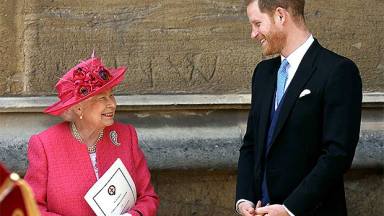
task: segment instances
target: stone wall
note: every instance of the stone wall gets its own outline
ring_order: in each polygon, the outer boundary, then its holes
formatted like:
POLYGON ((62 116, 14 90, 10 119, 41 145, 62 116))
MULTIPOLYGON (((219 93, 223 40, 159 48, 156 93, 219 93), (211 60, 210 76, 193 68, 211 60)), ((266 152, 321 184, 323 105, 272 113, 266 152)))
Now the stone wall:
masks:
MULTIPOLYGON (((0 63, 0 95, 41 95, 54 94, 53 87, 58 78, 68 69, 80 60, 89 57, 93 49, 110 66, 125 65, 129 68, 124 85, 118 88, 118 94, 181 93, 207 93, 220 94, 249 92, 251 74, 256 63, 261 60, 260 49, 250 38, 250 30, 243 1, 227 0, 196 0, 192 1, 178 0, 98 0, 94 1, 62 0, 1 0, 0 5, 0 52, 2 59, 0 63)), ((322 1, 307 1, 306 19, 311 30, 323 45, 354 60, 360 69, 363 79, 365 91, 383 91, 384 53, 384 22, 382 18, 383 0, 360 1, 356 0, 324 0, 322 1)))

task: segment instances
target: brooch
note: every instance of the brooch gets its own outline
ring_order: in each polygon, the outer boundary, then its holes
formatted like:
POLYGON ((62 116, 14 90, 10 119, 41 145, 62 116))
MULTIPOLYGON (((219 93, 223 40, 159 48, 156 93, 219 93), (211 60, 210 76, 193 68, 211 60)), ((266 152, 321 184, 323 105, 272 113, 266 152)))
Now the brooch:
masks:
POLYGON ((116 131, 111 131, 109 135, 110 135, 110 138, 113 144, 117 146, 121 145, 120 144, 118 141, 118 135, 116 131))

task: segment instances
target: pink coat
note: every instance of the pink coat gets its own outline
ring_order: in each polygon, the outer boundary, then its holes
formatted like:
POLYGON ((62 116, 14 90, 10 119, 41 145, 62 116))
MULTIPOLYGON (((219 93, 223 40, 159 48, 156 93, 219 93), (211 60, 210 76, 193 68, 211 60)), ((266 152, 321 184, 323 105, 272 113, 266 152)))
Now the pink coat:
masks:
MULTIPOLYGON (((96 182, 96 178, 86 145, 79 142, 73 138, 68 123, 64 122, 51 127, 44 131, 31 137, 29 142, 28 153, 29 166, 26 173, 25 180, 29 183, 33 190, 42 215, 50 215, 83 216, 95 215, 85 200, 84 196, 91 186, 96 182)), ((138 210, 145 216, 155 216, 159 203, 159 199, 155 192, 150 182, 150 175, 144 155, 139 147, 136 131, 132 126, 119 123, 114 123, 113 125, 104 129, 104 136, 97 146, 97 161, 100 177, 104 174, 109 167, 114 163, 117 158, 120 158, 131 175, 136 186, 138 199, 136 205, 128 212, 134 216, 139 216, 138 210), (112 130, 117 131, 119 146, 113 144, 109 135, 112 130)))

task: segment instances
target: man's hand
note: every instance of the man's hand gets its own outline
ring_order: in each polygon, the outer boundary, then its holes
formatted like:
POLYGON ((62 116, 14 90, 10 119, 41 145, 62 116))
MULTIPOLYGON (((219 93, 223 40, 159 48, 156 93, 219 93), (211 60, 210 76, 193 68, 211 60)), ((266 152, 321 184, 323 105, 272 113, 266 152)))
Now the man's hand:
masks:
MULTIPOLYGON (((250 202, 243 202, 239 204, 239 209, 238 207, 239 213, 243 216, 254 216, 255 214, 255 210, 253 206, 250 202)), ((259 205, 259 202, 258 203, 259 205)))
POLYGON ((258 201, 256 206, 254 215, 257 216, 263 216, 266 214, 261 214, 257 213, 257 209, 261 207, 261 201, 258 201))
POLYGON ((257 215, 274 216, 289 216, 288 212, 285 209, 283 205, 273 204, 275 205, 269 205, 264 207, 256 208, 255 210, 255 214, 257 215))
MULTIPOLYGON (((262 216, 265 214, 256 214, 256 213, 255 209, 251 203, 245 202, 239 204, 239 211, 241 215, 246 216, 262 216)), ((256 208, 260 208, 261 206, 261 201, 258 201, 256 205, 256 208)))

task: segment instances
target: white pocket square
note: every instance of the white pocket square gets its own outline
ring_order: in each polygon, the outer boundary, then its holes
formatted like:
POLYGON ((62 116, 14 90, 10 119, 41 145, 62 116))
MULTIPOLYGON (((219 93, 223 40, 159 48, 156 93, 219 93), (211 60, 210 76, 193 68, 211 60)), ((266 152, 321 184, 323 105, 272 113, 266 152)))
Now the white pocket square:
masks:
POLYGON ((311 93, 312 92, 308 89, 303 90, 300 94, 299 97, 299 98, 303 97, 311 93))

